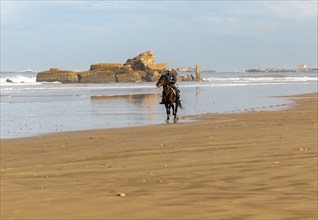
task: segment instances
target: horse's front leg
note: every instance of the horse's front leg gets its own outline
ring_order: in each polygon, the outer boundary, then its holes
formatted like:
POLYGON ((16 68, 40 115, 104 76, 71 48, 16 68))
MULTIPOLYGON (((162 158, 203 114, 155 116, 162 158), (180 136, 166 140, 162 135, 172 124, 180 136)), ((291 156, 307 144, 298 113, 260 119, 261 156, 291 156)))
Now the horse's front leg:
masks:
POLYGON ((169 123, 170 117, 170 105, 169 104, 165 104, 167 117, 166 120, 167 123, 169 123))
POLYGON ((175 107, 173 103, 171 106, 172 108, 172 112, 174 113, 172 113, 175 119, 176 116, 175 107))

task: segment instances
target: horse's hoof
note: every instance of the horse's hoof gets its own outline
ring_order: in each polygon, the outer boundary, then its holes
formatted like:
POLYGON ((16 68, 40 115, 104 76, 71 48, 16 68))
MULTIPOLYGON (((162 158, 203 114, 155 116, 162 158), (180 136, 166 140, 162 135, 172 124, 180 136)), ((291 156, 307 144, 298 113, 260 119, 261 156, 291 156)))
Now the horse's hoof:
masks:
POLYGON ((176 116, 175 118, 174 116, 174 123, 178 122, 179 120, 180 119, 176 116))
POLYGON ((168 124, 171 122, 167 119, 166 122, 168 124))

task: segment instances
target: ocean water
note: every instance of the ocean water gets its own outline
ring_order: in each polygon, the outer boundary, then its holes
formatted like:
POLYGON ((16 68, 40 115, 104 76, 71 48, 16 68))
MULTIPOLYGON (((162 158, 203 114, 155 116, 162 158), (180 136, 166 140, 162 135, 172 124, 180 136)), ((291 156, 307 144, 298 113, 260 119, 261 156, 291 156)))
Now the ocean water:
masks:
MULTIPOLYGON (((165 123, 166 114, 164 106, 159 104, 162 88, 156 88, 155 83, 124 83, 102 84, 62 84, 57 82, 51 83, 36 83, 36 72, 1 72, 0 80, 1 84, 0 106, 1 110, 1 139, 25 137, 57 132, 134 126, 165 123), (5 82, 9 78, 13 83, 5 82)), ((178 82, 184 109, 177 111, 182 123, 188 121, 187 116, 211 113, 225 113, 249 111, 253 108, 271 111, 283 108, 280 104, 291 104, 290 100, 283 98, 272 98, 276 96, 285 96, 317 92, 318 73, 254 73, 232 72, 222 73, 204 72, 200 75, 206 80, 202 82, 178 82)), ((184 76, 195 73, 178 73, 184 76)))

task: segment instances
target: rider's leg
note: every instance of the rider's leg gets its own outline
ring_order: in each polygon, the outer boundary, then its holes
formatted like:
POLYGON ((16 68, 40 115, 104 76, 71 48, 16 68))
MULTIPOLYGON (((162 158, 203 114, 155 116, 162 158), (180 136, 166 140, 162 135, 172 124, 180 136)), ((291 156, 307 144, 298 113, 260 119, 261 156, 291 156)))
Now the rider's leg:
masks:
POLYGON ((180 91, 176 86, 175 84, 170 84, 170 85, 176 92, 177 100, 181 101, 180 96, 180 91))

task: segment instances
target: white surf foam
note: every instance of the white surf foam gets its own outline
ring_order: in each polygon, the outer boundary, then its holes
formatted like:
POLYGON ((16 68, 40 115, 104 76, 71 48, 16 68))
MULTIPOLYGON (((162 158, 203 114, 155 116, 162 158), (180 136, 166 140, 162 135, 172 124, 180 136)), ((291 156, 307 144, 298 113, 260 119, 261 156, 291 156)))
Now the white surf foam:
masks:
POLYGON ((34 76, 29 76, 31 77, 20 75, 11 75, 13 76, 1 77, 0 80, 1 84, 5 84, 12 83, 16 84, 23 83, 36 83, 36 77, 34 76), (6 81, 10 81, 9 80, 13 82, 8 82, 6 81))

